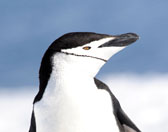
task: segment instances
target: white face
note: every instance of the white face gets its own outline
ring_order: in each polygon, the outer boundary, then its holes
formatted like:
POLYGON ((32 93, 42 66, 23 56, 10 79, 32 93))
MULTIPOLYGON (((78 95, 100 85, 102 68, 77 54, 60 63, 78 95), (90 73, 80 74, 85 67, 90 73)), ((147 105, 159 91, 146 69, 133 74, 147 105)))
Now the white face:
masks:
POLYGON ((106 38, 96 41, 91 42, 82 46, 80 46, 75 48, 69 49, 60 50, 63 52, 77 55, 86 56, 93 57, 92 59, 100 58, 100 59, 108 61, 107 60, 116 53, 123 49, 124 48, 126 47, 113 47, 115 46, 109 47, 102 47, 100 48, 98 47, 105 43, 110 41, 111 40, 115 39, 115 37, 109 37, 107 38, 106 38))
POLYGON ((60 64, 62 65, 61 67, 67 68, 70 70, 74 70, 77 72, 89 73, 91 76, 95 76, 100 69, 106 62, 110 57, 124 48, 126 47, 122 46, 124 47, 113 47, 115 46, 107 47, 98 47, 109 41, 115 39, 115 37, 109 37, 100 40, 91 42, 82 46, 79 46, 75 48, 69 49, 65 49, 61 50, 62 53, 56 55, 58 56, 53 58, 55 58, 54 61, 55 62, 58 64, 56 61, 59 61, 59 64, 64 60, 64 64, 60 64), (59 60, 60 60, 62 61, 60 62, 59 60), (58 60, 59 57, 60 59, 58 60))

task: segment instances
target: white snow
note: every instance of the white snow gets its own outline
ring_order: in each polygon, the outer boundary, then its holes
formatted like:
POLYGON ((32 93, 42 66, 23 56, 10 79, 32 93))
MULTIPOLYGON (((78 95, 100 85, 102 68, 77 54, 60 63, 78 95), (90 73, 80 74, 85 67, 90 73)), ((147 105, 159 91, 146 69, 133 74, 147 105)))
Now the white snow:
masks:
MULTIPOLYGON (((111 89, 114 94, 120 102, 124 110, 137 126, 144 132, 164 132, 168 131, 168 91, 168 75, 158 74, 140 75, 122 74, 124 75, 110 75, 102 78, 101 80, 105 82, 111 89)), ((28 132, 30 121, 32 106, 33 99, 38 89, 39 88, 33 87, 35 88, 29 87, 18 88, 20 89, 12 88, 1 88, 0 91, 0 132, 28 132)))

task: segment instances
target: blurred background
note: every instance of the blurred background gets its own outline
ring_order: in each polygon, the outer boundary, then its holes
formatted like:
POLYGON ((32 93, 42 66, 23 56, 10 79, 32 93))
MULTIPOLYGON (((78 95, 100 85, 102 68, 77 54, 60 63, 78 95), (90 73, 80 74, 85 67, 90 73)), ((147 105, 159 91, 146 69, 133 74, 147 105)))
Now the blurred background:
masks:
POLYGON ((41 60, 42 57, 45 51, 52 42, 63 34, 70 32, 82 31, 102 33, 115 35, 130 32, 136 33, 140 36, 140 40, 128 47, 111 58, 106 65, 102 68, 97 77, 107 83, 118 98, 126 112, 142 131, 146 132, 150 131, 154 132, 161 131, 168 131, 168 126, 165 121, 168 121, 168 115, 166 111, 168 111, 168 67, 168 51, 167 53, 168 47, 167 41, 168 35, 168 7, 168 0, 140 0, 87 0, 83 1, 73 0, 70 1, 66 0, 47 0, 35 0, 37 1, 28 0, 1 0, 0 3, 0 106, 3 106, 0 110, 0 131, 4 132, 17 131, 28 131, 30 116, 32 108, 32 101, 38 90, 38 72, 41 60))

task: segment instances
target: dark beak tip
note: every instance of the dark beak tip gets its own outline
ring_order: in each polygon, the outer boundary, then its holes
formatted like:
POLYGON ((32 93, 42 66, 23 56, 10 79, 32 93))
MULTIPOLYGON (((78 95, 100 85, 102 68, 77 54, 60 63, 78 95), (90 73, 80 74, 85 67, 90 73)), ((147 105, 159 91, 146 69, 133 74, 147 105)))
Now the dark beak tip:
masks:
POLYGON ((119 37, 121 37, 121 41, 124 43, 126 44, 124 45, 129 45, 135 42, 139 39, 139 36, 135 33, 125 33, 127 34, 123 34, 119 37))
POLYGON ((116 38, 112 40, 111 41, 104 44, 98 47, 109 47, 114 46, 118 47, 127 46, 135 42, 139 39, 139 36, 137 34, 133 33, 126 33, 124 34, 112 36, 116 38))
POLYGON ((128 38, 133 39, 135 39, 135 41, 139 39, 140 38, 137 34, 133 33, 129 33, 125 34, 128 38))

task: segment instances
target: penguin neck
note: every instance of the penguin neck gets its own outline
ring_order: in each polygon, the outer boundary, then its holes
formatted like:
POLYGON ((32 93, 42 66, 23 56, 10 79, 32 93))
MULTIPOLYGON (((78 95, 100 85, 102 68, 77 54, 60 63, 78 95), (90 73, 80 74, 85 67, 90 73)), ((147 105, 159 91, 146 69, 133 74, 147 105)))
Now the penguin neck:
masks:
POLYGON ((100 69, 105 63, 104 61, 93 58, 77 56, 73 55, 69 55, 59 52, 61 53, 55 53, 57 54, 52 57, 52 74, 57 75, 60 77, 66 78, 78 78, 78 80, 82 80, 79 78, 93 79, 99 71, 100 69))
POLYGON ((52 87, 54 91, 54 89, 62 91, 67 93, 71 93, 84 92, 86 91, 95 89, 95 87, 93 87, 94 83, 94 76, 90 74, 85 72, 81 72, 81 71, 82 70, 73 68, 68 67, 64 67, 64 69, 63 70, 58 67, 54 67, 49 80, 48 86, 53 85, 50 87, 52 87), (89 85, 90 87, 87 86, 89 85))
POLYGON ((94 78, 99 70, 100 69, 99 66, 95 65, 96 62, 94 61, 100 61, 102 65, 103 64, 100 60, 92 59, 85 57, 77 57, 75 56, 58 53, 52 58, 52 72, 49 79, 48 84, 46 89, 49 89, 55 93, 59 91, 57 90, 62 91, 68 93, 76 93, 87 92, 93 90, 97 90, 97 86, 96 88, 94 81, 94 78), (89 61, 88 63, 86 62, 89 61))

